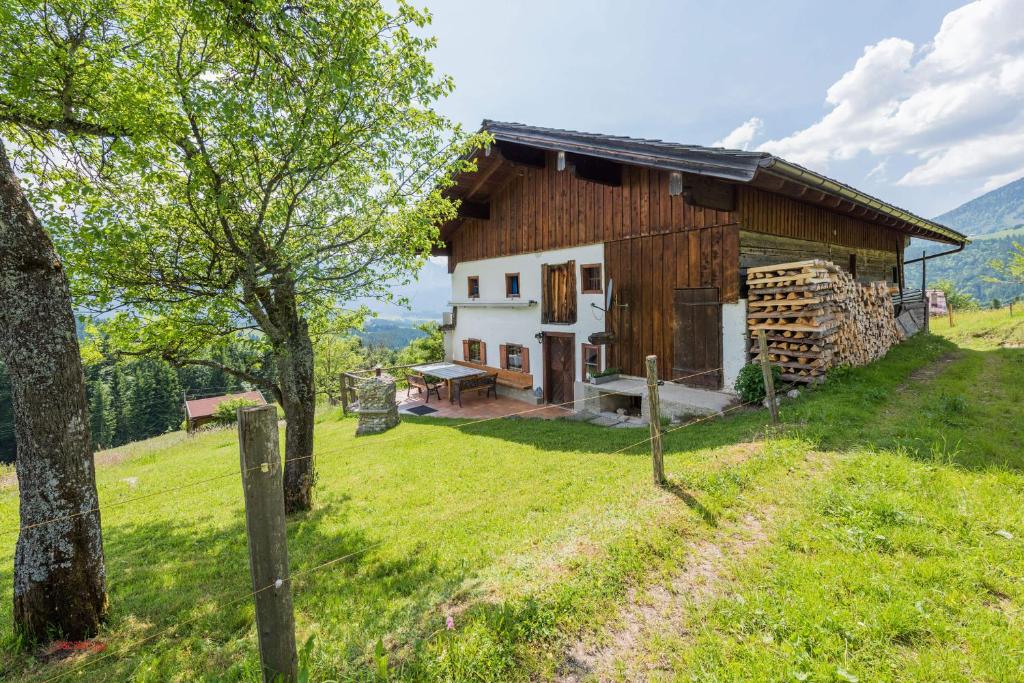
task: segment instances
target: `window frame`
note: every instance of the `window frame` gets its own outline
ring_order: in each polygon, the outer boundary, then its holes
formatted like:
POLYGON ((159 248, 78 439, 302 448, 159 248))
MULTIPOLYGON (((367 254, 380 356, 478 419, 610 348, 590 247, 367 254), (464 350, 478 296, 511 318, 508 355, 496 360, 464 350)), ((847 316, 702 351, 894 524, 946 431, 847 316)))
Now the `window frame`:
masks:
POLYGON ((599 294, 603 293, 603 264, 600 263, 580 264, 580 285, 582 294, 599 294), (586 270, 597 268, 597 277, 598 289, 589 288, 589 278, 586 274, 586 270))
POLYGON ((467 276, 467 295, 469 299, 480 299, 480 277, 476 275, 467 276), (474 282, 475 284, 476 293, 474 295, 474 282))
POLYGON ((505 273, 505 290, 506 298, 521 298, 521 287, 522 283, 521 276, 519 272, 513 273, 505 273), (510 284, 512 282, 512 278, 515 278, 516 288, 517 292, 511 293, 510 284))
POLYGON ((483 347, 483 342, 479 339, 469 338, 467 340, 469 353, 466 359, 469 362, 480 364, 485 363, 482 357, 483 347), (477 350, 477 357, 472 357, 472 350, 475 343, 477 350))
POLYGON ((523 355, 524 345, 515 343, 505 343, 505 357, 504 359, 505 369, 511 372, 525 373, 523 362, 523 355), (519 363, 519 367, 511 367, 509 360, 513 355, 511 351, 514 347, 519 350, 518 354, 519 363))
POLYGON ((600 372, 604 370, 603 363, 603 356, 600 345, 585 343, 581 343, 581 371, 582 377, 581 381, 589 381, 588 370, 587 354, 588 350, 593 350, 597 355, 596 372, 600 372))

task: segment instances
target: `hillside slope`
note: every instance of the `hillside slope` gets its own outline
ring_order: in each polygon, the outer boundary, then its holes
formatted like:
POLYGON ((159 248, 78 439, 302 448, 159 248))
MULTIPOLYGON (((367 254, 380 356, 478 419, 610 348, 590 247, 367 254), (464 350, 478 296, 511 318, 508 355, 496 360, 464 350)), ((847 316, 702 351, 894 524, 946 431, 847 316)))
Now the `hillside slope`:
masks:
MULTIPOLYGON (((1024 242, 1024 177, 965 203, 958 207, 935 218, 938 222, 961 231, 972 237, 972 242, 960 253, 929 261, 927 273, 929 287, 941 280, 951 280, 957 288, 970 294, 982 304, 989 305, 995 298, 1005 302, 1016 296, 1024 296, 1024 285, 987 282, 986 278, 996 275, 989 264, 995 259, 1004 259, 1012 248, 1014 242, 1024 242)), ((906 259, 919 258, 922 251, 933 254, 949 250, 949 246, 917 239, 913 239, 906 252, 906 259)), ((918 287, 920 280, 920 266, 908 266, 906 274, 909 287, 918 287)))
POLYGON ((1008 228, 1024 225, 1024 178, 1020 178, 963 204, 955 209, 935 217, 936 221, 972 236, 987 235, 1008 228))
MULTIPOLYGON (((499 419, 470 423, 410 417, 389 434, 355 438, 355 420, 330 411, 317 418, 317 508, 289 520, 287 531, 298 641, 309 645, 300 658, 310 680, 624 680, 700 676, 701 680, 1024 681, 1019 613, 1024 595, 1024 438, 1017 426, 1024 415, 1024 316, 999 312, 963 313, 948 340, 919 334, 869 366, 838 374, 824 385, 782 405, 780 427, 771 428, 765 410, 739 411, 664 433, 666 488, 653 486, 644 434, 564 420, 499 419)), ((0 582, 0 680, 253 681, 259 677, 236 435, 227 428, 190 435, 175 433, 101 455, 96 466, 112 608, 99 638, 106 651, 63 658, 28 650, 12 629, 12 583, 0 582)), ((0 516, 7 531, 18 526, 17 483, 0 475, 0 516)), ((0 537, 0 565, 12 566, 16 534, 0 537)))
MULTIPOLYGON (((972 241, 962 252, 928 261, 927 272, 929 286, 941 280, 951 280, 959 290, 971 294, 980 304, 988 306, 995 298, 1005 303, 1016 296, 1024 297, 1024 285, 1008 283, 993 283, 985 279, 996 275, 989 263, 995 259, 1004 259, 1016 242, 1024 243, 1024 227, 980 237, 972 241)), ((907 251, 907 259, 920 257, 922 248, 931 254, 949 249, 946 245, 939 245, 915 239, 907 251)), ((918 266, 907 266, 907 285, 916 288, 920 280, 920 271, 918 266)))

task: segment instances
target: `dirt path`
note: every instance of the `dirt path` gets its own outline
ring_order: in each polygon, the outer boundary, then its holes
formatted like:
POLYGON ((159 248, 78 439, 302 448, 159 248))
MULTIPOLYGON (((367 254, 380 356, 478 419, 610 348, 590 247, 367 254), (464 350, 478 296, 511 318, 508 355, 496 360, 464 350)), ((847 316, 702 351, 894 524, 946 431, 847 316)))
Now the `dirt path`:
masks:
POLYGON ((606 674, 615 668, 616 664, 641 648, 649 635, 660 632, 685 633, 687 629, 685 616, 692 608, 705 602, 720 591, 727 578, 726 571, 727 561, 744 558, 750 551, 763 543, 766 537, 763 518, 748 514, 738 524, 708 540, 702 541, 695 546, 687 566, 671 580, 669 587, 658 585, 648 589, 641 599, 636 590, 631 591, 628 604, 624 609, 617 629, 602 636, 601 640, 579 640, 567 648, 561 674, 555 679, 561 683, 574 683, 592 678, 606 680, 606 674))
MULTIPOLYGON (((669 672, 644 658, 645 645, 660 634, 686 637, 692 630, 691 617, 695 609, 726 593, 732 580, 735 565, 763 547, 781 522, 780 515, 788 506, 776 500, 774 506, 767 506, 746 514, 737 522, 719 527, 712 536, 695 544, 685 567, 668 581, 643 590, 632 590, 614 628, 597 634, 590 634, 566 647, 556 682, 571 683, 593 680, 643 680, 669 672)), ((934 379, 962 357, 962 351, 953 351, 918 369, 896 388, 898 393, 934 379)), ((803 463, 790 474, 810 482, 823 476, 830 469, 831 457, 822 453, 808 453, 803 463)))
MULTIPOLYGON (((732 580, 732 568, 766 543, 779 521, 779 506, 764 506, 756 512, 747 512, 739 521, 719 526, 712 537, 697 542, 689 555, 687 565, 667 582, 651 586, 644 591, 632 590, 613 629, 596 635, 592 634, 570 644, 564 652, 562 665, 555 680, 561 683, 576 683, 588 680, 644 680, 656 672, 650 668, 637 668, 643 661, 641 655, 645 644, 653 635, 669 633, 686 636, 690 631, 689 616, 693 609, 721 595, 732 580)), ((830 460, 822 453, 808 453, 802 465, 790 475, 809 480, 819 477, 829 468, 830 460)))
POLYGON ((952 351, 945 354, 911 373, 906 381, 900 384, 897 388, 897 392, 902 392, 914 384, 930 381, 946 370, 950 365, 960 359, 963 355, 961 351, 952 351))

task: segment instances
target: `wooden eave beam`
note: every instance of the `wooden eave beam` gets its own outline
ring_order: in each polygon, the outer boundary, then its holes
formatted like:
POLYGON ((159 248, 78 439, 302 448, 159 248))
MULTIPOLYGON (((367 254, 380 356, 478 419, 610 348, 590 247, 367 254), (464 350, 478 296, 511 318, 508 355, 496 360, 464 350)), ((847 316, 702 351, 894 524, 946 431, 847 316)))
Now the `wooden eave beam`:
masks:
POLYGON ((502 164, 504 164, 500 154, 489 157, 485 157, 490 159, 490 166, 482 173, 478 172, 478 176, 475 181, 465 195, 465 199, 472 200, 478 191, 487 183, 502 164))

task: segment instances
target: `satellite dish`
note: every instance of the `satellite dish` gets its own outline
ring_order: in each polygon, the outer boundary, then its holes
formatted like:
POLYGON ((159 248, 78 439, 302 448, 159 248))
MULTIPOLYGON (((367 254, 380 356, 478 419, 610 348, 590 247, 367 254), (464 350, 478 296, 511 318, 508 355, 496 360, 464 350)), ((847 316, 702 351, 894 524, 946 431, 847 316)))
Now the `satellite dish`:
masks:
POLYGON ((606 304, 605 309, 610 310, 612 306, 613 298, 613 280, 609 278, 606 290, 606 304))

